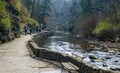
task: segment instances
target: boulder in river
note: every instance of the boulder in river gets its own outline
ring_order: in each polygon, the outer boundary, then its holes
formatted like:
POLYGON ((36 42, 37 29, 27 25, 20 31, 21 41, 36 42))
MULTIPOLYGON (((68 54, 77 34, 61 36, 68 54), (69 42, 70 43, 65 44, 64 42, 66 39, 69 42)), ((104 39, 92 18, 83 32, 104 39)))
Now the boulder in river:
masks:
POLYGON ((106 56, 105 59, 111 59, 111 57, 110 56, 106 56))
POLYGON ((89 58, 93 60, 94 59, 98 59, 93 55, 89 55, 89 58))
POLYGON ((117 60, 113 61, 116 62, 120 62, 117 60))

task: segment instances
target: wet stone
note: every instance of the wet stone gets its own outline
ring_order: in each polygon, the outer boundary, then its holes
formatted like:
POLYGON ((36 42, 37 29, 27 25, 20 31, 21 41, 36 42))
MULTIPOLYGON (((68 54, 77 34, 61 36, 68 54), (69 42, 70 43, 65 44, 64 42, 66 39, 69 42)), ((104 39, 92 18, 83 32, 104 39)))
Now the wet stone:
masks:
POLYGON ((118 52, 117 55, 120 55, 120 52, 118 52))
POLYGON ((113 61, 116 62, 120 62, 117 60, 113 61))
POLYGON ((92 62, 103 62, 103 60, 101 59, 96 59, 92 60, 92 62))
POLYGON ((120 57, 120 55, 116 55, 116 57, 120 57))
POLYGON ((108 53, 114 53, 114 50, 109 50, 108 53))
POLYGON ((107 67, 108 65, 104 63, 103 62, 103 67, 107 67))
POLYGON ((92 59, 97 59, 95 56, 91 55, 89 55, 89 58, 92 59))
POLYGON ((120 68, 111 67, 110 69, 116 71, 120 71, 120 68))
POLYGON ((106 57, 104 58, 106 59, 110 59, 112 58, 108 56, 106 57))
POLYGON ((70 47, 72 49, 78 49, 83 48, 79 45, 77 45, 71 44, 70 47))

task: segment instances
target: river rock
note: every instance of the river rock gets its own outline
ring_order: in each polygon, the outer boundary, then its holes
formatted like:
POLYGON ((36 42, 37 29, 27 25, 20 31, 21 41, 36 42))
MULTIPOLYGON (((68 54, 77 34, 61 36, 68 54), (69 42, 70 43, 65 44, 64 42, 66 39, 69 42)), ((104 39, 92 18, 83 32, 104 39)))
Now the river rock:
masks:
POLYGON ((103 67, 107 67, 108 65, 104 63, 103 62, 103 67))
POLYGON ((101 49, 101 47, 94 47, 93 50, 97 50, 100 51, 101 49))
POLYGON ((67 42, 60 42, 61 45, 69 45, 69 43, 67 42))
POLYGON ((111 59, 111 57, 110 56, 106 56, 105 59, 111 59))
POLYGON ((89 55, 89 58, 93 60, 94 59, 98 59, 93 55, 89 55))
POLYGON ((108 53, 115 53, 114 50, 109 50, 108 53))
POLYGON ((103 62, 103 60, 101 59, 96 59, 92 60, 92 62, 103 62))
POLYGON ((110 69, 116 71, 120 71, 120 68, 111 67, 110 69))
POLYGON ((76 35, 75 38, 80 38, 81 36, 80 35, 76 35))
POLYGON ((120 52, 118 52, 117 55, 120 55, 120 52))
POLYGON ((90 45, 90 47, 96 47, 94 45, 90 45))
POLYGON ((116 62, 120 62, 117 60, 113 61, 116 62))
POLYGON ((76 45, 72 44, 71 43, 70 48, 75 49, 80 49, 82 47, 80 45, 76 45))

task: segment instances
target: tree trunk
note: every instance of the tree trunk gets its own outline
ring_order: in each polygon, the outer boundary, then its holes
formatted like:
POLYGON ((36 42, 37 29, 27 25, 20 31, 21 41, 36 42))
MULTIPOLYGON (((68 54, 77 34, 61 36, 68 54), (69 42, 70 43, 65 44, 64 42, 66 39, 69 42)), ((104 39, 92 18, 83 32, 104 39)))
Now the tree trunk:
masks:
POLYGON ((28 1, 28 11, 29 13, 30 1, 29 0, 28 1))
POLYGON ((34 9, 36 1, 37 0, 34 0, 32 6, 31 17, 33 17, 34 9))

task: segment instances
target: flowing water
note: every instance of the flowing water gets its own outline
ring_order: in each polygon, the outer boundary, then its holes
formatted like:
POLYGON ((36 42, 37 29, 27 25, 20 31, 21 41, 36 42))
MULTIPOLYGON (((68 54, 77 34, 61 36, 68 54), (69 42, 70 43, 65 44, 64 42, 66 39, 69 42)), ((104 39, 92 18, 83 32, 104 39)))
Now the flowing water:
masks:
POLYGON ((118 51, 117 53, 113 52, 105 52, 98 50, 100 51, 89 51, 90 45, 92 45, 87 42, 81 40, 74 37, 75 36, 68 33, 55 33, 55 34, 47 39, 46 38, 46 43, 45 41, 43 46, 42 44, 42 47, 50 49, 50 50, 62 53, 65 53, 69 55, 75 55, 83 58, 83 61, 89 62, 91 64, 96 66, 100 68, 107 69, 111 69, 116 71, 120 71, 120 54, 118 51))

